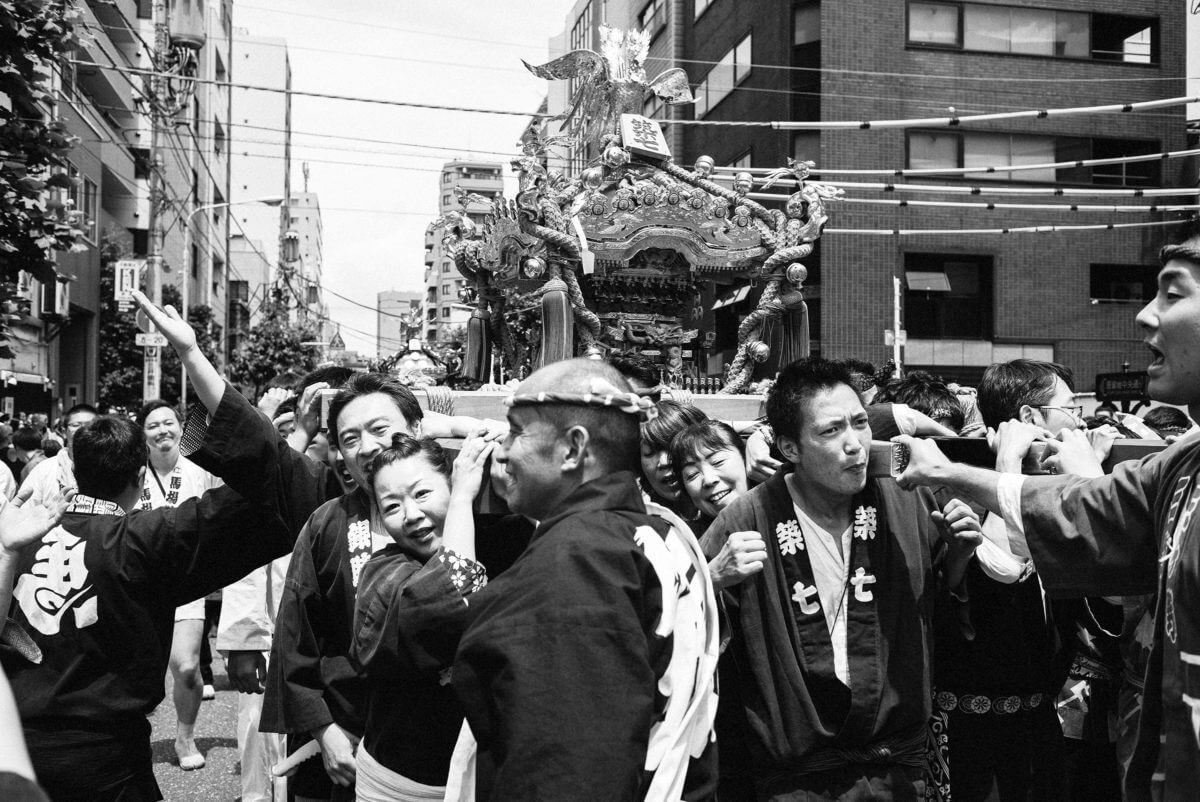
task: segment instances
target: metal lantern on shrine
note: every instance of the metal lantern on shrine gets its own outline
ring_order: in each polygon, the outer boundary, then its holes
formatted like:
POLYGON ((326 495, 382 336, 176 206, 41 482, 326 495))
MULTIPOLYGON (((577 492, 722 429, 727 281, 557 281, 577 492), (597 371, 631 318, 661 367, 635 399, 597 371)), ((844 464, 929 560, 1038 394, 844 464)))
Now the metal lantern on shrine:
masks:
POLYGON ((202 49, 206 41, 206 30, 203 0, 169 0, 168 28, 171 46, 180 46, 194 50, 202 49))

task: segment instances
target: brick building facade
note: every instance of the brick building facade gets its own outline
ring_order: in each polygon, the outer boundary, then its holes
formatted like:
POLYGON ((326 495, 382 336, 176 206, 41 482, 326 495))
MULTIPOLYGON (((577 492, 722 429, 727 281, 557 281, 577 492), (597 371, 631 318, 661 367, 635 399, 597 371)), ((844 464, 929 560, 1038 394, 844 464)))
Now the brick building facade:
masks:
MULTIPOLYGON (((645 3, 603 3, 609 25, 625 28, 652 21, 650 76, 668 66, 683 66, 699 98, 696 107, 660 111, 657 116, 737 121, 911 119, 996 112, 1123 103, 1184 95, 1184 6, 1172 0, 1129 0, 1118 7, 1095 0, 1057 0, 1053 5, 1019 0, 975 2, 779 2, 775 0, 651 0, 645 3)), ((1076 372, 1079 390, 1091 390, 1094 374, 1146 362, 1133 315, 1152 293, 1159 246, 1181 235, 1182 226, 1078 232, 899 236, 827 233, 808 265, 814 348, 828 357, 857 356, 880 364, 892 353, 883 338, 892 325, 893 277, 901 278, 906 367, 930 367, 946 377, 974 381, 989 362, 1025 356, 1062 361, 1076 372)), ((1180 106, 1133 113, 1087 114, 942 127, 792 132, 761 128, 669 125, 676 161, 687 166, 703 153, 720 165, 778 167, 792 154, 831 169, 883 169, 1044 163, 1185 149, 1185 109, 1180 106)), ((1175 159, 1123 165, 958 177, 898 179, 910 183, 983 187, 979 196, 957 192, 914 194, 847 188, 848 198, 923 201, 1150 205, 1154 200, 1125 197, 1000 196, 986 191, 996 187, 1108 189, 1194 185, 1195 163, 1175 159)), ((1163 221, 1184 216, 1053 210, 1003 210, 834 203, 828 229, 970 229, 1163 221)), ((753 306, 753 294, 717 325, 732 325, 753 306)), ((841 176, 829 179, 882 183, 893 178, 841 176)), ((1189 203, 1195 196, 1162 199, 1164 203, 1189 203)))

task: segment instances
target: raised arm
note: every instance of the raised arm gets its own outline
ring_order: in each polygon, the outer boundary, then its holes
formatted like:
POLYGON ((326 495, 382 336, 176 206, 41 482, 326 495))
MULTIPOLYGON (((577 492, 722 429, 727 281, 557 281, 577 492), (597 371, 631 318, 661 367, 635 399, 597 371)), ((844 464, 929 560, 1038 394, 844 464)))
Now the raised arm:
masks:
POLYGON ((10 608, 17 557, 20 550, 40 539, 56 526, 74 495, 74 490, 65 495, 57 493, 41 501, 20 506, 5 502, 0 512, 0 630, 2 630, 10 608))
POLYGON ((134 291, 133 296, 138 305, 168 341, 177 354, 199 399, 210 414, 215 414, 224 392, 225 382, 216 369, 198 347, 195 334, 191 327, 172 306, 168 305, 161 309, 157 307, 141 292, 134 291))
POLYGON ((471 560, 476 559, 474 508, 474 501, 481 488, 484 470, 495 443, 485 440, 486 430, 480 429, 467 437, 454 463, 449 507, 443 529, 443 547, 471 560))

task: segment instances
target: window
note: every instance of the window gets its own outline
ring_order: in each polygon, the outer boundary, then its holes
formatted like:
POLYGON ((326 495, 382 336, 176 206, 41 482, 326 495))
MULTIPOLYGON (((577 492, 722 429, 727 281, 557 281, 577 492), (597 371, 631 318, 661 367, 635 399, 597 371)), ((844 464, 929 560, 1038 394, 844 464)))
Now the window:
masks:
POLYGON ((452 201, 452 193, 445 193, 442 197, 442 206, 449 206, 452 201))
POLYGON ((643 101, 642 115, 649 118, 665 118, 664 112, 665 106, 664 102, 653 93, 650 93, 648 97, 643 101))
POLYGON ((908 4, 908 42, 911 46, 955 49, 967 51, 1101 60, 1149 64, 1158 64, 1157 41, 1158 21, 1153 18, 974 3, 914 2, 908 4))
POLYGON ((798 131, 793 133, 792 140, 792 157, 798 161, 811 161, 820 165, 820 131, 798 131))
POLYGON ((820 22, 821 22, 819 2, 810 2, 796 7, 794 11, 794 38, 793 45, 801 45, 819 42, 821 38, 820 22))
POLYGON ((639 27, 653 38, 666 25, 667 0, 650 0, 639 15, 638 19, 639 27))
POLYGON ((68 197, 71 203, 71 209, 81 214, 81 218, 77 224, 85 239, 92 244, 96 244, 97 219, 98 211, 98 193, 97 184, 90 178, 78 170, 74 165, 70 165, 69 174, 74 180, 74 184, 68 191, 68 197))
POLYGON ((441 313, 442 318, 449 318, 451 315, 451 308, 447 306, 442 308, 441 313))
POLYGON ((63 96, 69 99, 74 99, 76 95, 76 83, 77 79, 76 66, 72 63, 59 63, 61 82, 61 89, 63 96))
POLYGON ((1124 164, 1011 171, 983 172, 982 168, 1010 165, 1030 165, 1159 153, 1161 145, 1157 141, 1045 136, 977 132, 909 131, 908 136, 908 153, 907 166, 911 169, 929 169, 963 167, 980 167, 982 172, 965 174, 967 179, 1114 185, 1119 186, 1151 186, 1160 182, 1161 163, 1157 160, 1124 164))
POLYGON ((449 296, 452 291, 452 285, 448 283, 442 285, 442 296, 449 296))
POLYGON ((193 279, 199 278, 200 249, 198 245, 194 243, 191 246, 191 254, 190 252, 191 264, 190 271, 193 279))
POLYGON ((742 170, 750 168, 752 165, 752 150, 748 150, 736 159, 730 162, 727 167, 734 169, 742 170))
MULTIPOLYGON (((1029 165, 1053 163, 1055 159, 1055 142, 1053 137, 1020 135, 976 133, 962 137, 963 167, 978 167, 985 168, 1000 165, 1029 165)), ((968 178, 1052 182, 1056 179, 1054 167, 1016 172, 972 173, 966 174, 968 178)))
POLYGON ((958 6, 939 3, 911 2, 908 8, 908 40, 909 44, 954 47, 959 46, 959 23, 960 11, 958 6))
POLYGON ((751 72, 752 34, 748 35, 712 67, 694 93, 696 98, 695 113, 697 119, 706 116, 710 110, 734 90, 751 72))
POLYGON ((214 127, 213 132, 213 149, 215 154, 219 156, 226 150, 226 145, 227 141, 224 127, 219 120, 214 119, 213 123, 214 127))
POLYGON ((1157 282, 1158 266, 1115 264, 1090 264, 1090 298, 1093 303, 1132 303, 1145 304, 1157 293, 1157 282))
MULTIPOLYGON (((583 49, 592 49, 592 6, 589 1, 577 17, 570 33, 569 42, 569 47, 571 51, 583 49)), ((571 77, 568 86, 569 96, 574 98, 578 85, 579 77, 571 77)))
POLYGON ((716 0, 695 0, 694 5, 694 19, 698 19, 716 0))
POLYGON ((927 253, 907 253, 904 257, 906 288, 904 299, 904 325, 909 337, 920 339, 944 338, 989 340, 992 336, 993 260, 992 256, 927 253))

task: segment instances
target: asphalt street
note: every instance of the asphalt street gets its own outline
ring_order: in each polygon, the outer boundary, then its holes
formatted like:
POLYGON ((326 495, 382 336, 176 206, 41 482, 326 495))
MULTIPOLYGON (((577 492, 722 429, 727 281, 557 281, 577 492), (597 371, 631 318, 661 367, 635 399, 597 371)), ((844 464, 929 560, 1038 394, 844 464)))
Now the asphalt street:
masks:
POLYGON ((180 769, 173 747, 175 728, 175 713, 171 695, 173 685, 169 671, 166 678, 166 697, 151 716, 154 770, 164 797, 169 802, 233 802, 240 799, 240 783, 236 733, 237 694, 230 690, 223 661, 214 651, 213 671, 217 693, 215 700, 202 702, 196 729, 197 743, 206 760, 205 768, 185 772, 180 769))

